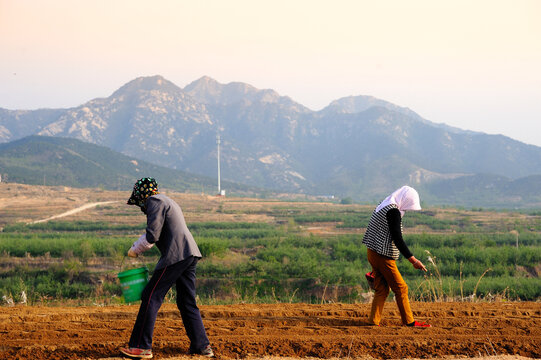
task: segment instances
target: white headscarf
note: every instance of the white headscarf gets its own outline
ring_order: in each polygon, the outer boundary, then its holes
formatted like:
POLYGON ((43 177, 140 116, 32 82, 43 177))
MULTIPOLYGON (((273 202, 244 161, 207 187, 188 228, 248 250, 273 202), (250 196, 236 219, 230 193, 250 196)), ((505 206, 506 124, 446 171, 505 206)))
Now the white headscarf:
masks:
POLYGON ((417 191, 411 187, 407 186, 402 186, 387 197, 380 203, 376 209, 376 213, 377 212, 384 207, 394 203, 398 208, 403 217, 406 210, 421 210, 420 201, 419 195, 417 191))

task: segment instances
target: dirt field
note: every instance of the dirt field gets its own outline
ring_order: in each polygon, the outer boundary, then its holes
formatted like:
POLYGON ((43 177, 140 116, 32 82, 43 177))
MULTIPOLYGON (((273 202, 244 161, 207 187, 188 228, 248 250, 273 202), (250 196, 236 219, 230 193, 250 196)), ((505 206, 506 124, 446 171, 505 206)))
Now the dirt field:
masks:
MULTIPOLYGON (((362 359, 381 358, 387 359, 410 358, 474 357, 492 355, 537 358, 541 357, 541 303, 528 302, 517 303, 416 303, 412 304, 415 316, 434 325, 431 329, 412 329, 401 326, 395 303, 387 303, 382 327, 371 327, 366 324, 369 304, 327 304, 323 305, 287 304, 201 306, 205 325, 218 358, 227 359, 273 357, 358 358, 362 359)), ((126 344, 136 315, 137 305, 104 307, 35 307, 27 306, 3 307, 0 316, 0 359, 119 359, 118 347, 126 344)), ((178 311, 173 304, 165 304, 160 311, 155 331, 154 344, 155 359, 180 359, 189 346, 178 311)))
MULTIPOLYGON (((427 329, 410 329, 402 326, 394 303, 387 303, 383 327, 371 327, 366 324, 370 304, 351 305, 341 304, 316 305, 296 304, 201 306, 204 322, 218 359, 238 359, 293 360, 301 358, 350 359, 478 358, 490 355, 492 359, 541 358, 541 303, 525 302, 491 303, 414 303, 413 309, 417 319, 430 322, 435 327, 427 329)), ((118 348, 127 344, 138 306, 48 307, 17 306, 0 308, 0 359, 104 359, 113 360, 120 359, 118 348)), ((60 215, 62 220, 103 221, 116 224, 137 224, 144 220, 138 209, 124 205, 131 190, 120 192, 0 183, 0 227, 18 222, 29 223, 60 215), (104 205, 88 207, 83 211, 66 213, 88 205, 107 201, 115 201, 104 205)), ((294 202, 285 204, 278 201, 224 198, 192 194, 169 194, 181 204, 189 222, 216 221, 277 222, 268 212, 274 209, 324 211, 344 205, 294 202)), ((189 347, 178 311, 174 305, 165 304, 160 312, 155 331, 154 352, 157 359, 190 359, 183 355, 189 347)), ((482 221, 487 227, 506 221, 521 221, 526 225, 528 216, 523 214, 464 212, 473 222, 482 221)), ((337 229, 335 223, 302 226, 303 231, 316 235, 343 233, 358 233, 360 229, 337 229)), ((455 210, 437 209, 438 217, 456 218, 455 210)), ((428 231, 424 226, 407 229, 410 233, 428 231)))
MULTIPOLYGON (((144 215, 135 207, 126 205, 126 199, 131 195, 131 188, 124 191, 112 191, 101 189, 84 189, 54 186, 29 185, 10 183, 0 183, 0 229, 7 224, 13 224, 18 222, 31 223, 48 220, 67 221, 101 221, 117 224, 136 224, 144 221, 144 215), (107 204, 95 205, 107 202, 107 204)), ((187 194, 162 189, 160 190, 181 204, 187 222, 261 222, 274 223, 279 219, 269 213, 276 212, 277 207, 287 214, 298 213, 336 212, 348 210, 362 210, 371 212, 374 205, 362 205, 356 204, 346 205, 324 202, 287 202, 277 199, 257 199, 209 196, 201 194, 187 194)), ((454 219, 465 217, 472 223, 481 223, 488 229, 508 223, 512 226, 519 224, 528 228, 528 218, 536 218, 526 214, 489 211, 471 211, 428 207, 438 219, 454 219)), ((310 224, 300 227, 303 231, 316 235, 328 235, 350 233, 362 233, 361 229, 352 229, 336 228, 337 223, 326 224, 318 222, 315 226, 310 224)), ((407 229, 408 233, 437 233, 454 232, 453 228, 437 231, 421 225, 407 229)))

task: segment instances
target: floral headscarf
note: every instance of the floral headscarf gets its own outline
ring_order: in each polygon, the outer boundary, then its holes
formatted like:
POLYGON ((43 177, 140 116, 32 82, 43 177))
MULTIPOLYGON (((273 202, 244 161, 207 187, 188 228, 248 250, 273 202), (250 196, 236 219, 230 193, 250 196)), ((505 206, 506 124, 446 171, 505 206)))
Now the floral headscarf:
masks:
POLYGON ((127 202, 128 205, 135 205, 140 207, 144 211, 147 198, 153 195, 158 194, 158 185, 155 179, 150 177, 140 179, 134 184, 133 191, 131 196, 127 202))

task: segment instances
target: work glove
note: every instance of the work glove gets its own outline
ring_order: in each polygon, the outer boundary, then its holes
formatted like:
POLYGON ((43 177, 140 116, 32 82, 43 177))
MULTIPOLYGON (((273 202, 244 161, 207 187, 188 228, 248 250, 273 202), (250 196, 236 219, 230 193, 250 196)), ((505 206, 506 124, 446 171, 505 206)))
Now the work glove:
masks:
POLYGON ((128 252, 128 256, 133 257, 138 257, 138 255, 148 250, 154 246, 154 244, 153 243, 149 243, 146 239, 146 234, 142 234, 136 242, 134 242, 132 246, 128 252))

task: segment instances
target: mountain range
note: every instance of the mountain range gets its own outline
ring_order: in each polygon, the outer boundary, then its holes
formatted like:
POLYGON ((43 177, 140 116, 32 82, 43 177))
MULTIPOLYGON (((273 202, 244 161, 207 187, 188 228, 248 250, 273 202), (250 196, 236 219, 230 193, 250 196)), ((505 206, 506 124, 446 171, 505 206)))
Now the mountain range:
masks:
POLYGON ((373 202, 405 183, 422 190, 422 199, 430 203, 475 206, 516 206, 541 204, 541 148, 519 142, 504 136, 462 130, 426 120, 412 110, 369 96, 352 96, 336 100, 320 111, 314 111, 270 89, 262 90, 240 82, 222 84, 209 77, 203 77, 182 88, 159 76, 137 78, 124 85, 107 98, 99 98, 70 109, 0 110, 0 142, 9 142, 31 135, 73 138, 112 149, 125 155, 157 165, 215 178, 217 153, 216 136, 221 136, 221 179, 284 192, 332 195, 373 202))

